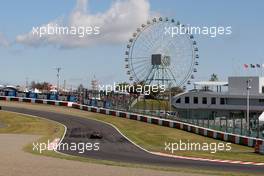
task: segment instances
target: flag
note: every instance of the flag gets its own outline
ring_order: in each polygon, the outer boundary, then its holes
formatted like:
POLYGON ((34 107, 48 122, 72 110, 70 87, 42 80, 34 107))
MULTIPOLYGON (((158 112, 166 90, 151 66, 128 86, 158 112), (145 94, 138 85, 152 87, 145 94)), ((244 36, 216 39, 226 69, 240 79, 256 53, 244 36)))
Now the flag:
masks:
POLYGON ((259 68, 262 66, 260 64, 256 64, 256 67, 259 68))
POLYGON ((255 65, 254 64, 250 64, 251 68, 255 68, 255 65))
MULTIPOLYGON (((247 68, 249 67, 248 64, 244 64, 244 68, 248 69, 247 68)), ((263 65, 264 65, 264 64, 263 63, 263 65)))

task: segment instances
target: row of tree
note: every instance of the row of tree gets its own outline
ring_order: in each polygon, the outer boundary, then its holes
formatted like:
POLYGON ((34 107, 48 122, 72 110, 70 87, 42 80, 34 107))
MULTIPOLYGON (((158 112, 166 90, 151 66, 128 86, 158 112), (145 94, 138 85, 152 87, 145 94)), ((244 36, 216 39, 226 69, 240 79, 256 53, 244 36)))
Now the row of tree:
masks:
MULTIPOLYGON (((49 83, 44 81, 45 82, 38 82, 32 81, 30 85, 31 90, 32 89, 36 89, 35 88, 42 91, 49 90, 52 84, 49 83)), ((171 87, 169 91, 169 89, 164 90, 166 91, 161 93, 167 94, 170 92, 172 96, 176 95, 183 92, 183 89, 180 87, 171 87)), ((134 88, 127 88, 126 92, 135 94, 144 93, 135 91, 138 90, 135 88, 139 85, 144 86, 144 82, 139 82, 141 83, 135 83, 131 86, 133 87, 134 85, 134 88), (133 89, 134 91, 134 92, 132 91, 133 89)), ((209 81, 218 81, 218 77, 217 75, 213 73, 210 77, 209 81)), ((151 92, 151 95, 150 93, 149 98, 153 98, 157 96, 162 92, 158 91, 156 92, 151 92)), ((125 82, 118 84, 121 87, 125 87, 125 86, 129 87, 129 83, 125 82)), ((84 90, 84 87, 81 83, 78 87, 78 91, 81 92, 84 90)), ((154 90, 151 88, 150 86, 150 90, 154 90)))
POLYGON ((51 84, 47 82, 43 81, 45 82, 38 82, 32 81, 30 85, 30 88, 33 89, 37 89, 42 91, 49 90, 50 90, 51 84))

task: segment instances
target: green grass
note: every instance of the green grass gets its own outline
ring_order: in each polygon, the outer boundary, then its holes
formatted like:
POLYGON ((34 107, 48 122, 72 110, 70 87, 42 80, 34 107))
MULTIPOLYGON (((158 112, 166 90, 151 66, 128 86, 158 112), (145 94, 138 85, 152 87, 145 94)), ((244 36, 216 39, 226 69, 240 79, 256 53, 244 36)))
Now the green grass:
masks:
POLYGON ((0 122, 4 124, 5 124, 6 127, 2 128, 0 128, 0 133, 6 133, 25 134, 29 134, 45 136, 52 136, 58 132, 61 129, 59 125, 54 122, 43 120, 39 118, 35 118, 30 116, 23 115, 10 112, 1 111, 0 116, 0 122))
MULTIPOLYGON (((64 130, 63 126, 55 122, 50 121, 35 117, 20 114, 11 112, 0 111, 0 123, 6 126, 0 129, 0 134, 6 133, 11 134, 29 134, 34 135, 41 136, 36 142, 47 142, 48 139, 53 139, 62 136, 64 130)), ((101 164, 108 165, 120 166, 125 167, 144 168, 157 170, 182 172, 206 174, 206 175, 211 174, 216 174, 214 171, 196 170, 192 169, 176 168, 171 168, 142 165, 123 163, 109 161, 103 160, 98 160, 67 155, 63 155, 52 151, 44 151, 41 155, 43 156, 47 156, 70 160, 85 162, 101 164)), ((32 144, 29 144, 24 147, 24 150, 31 153, 40 155, 41 153, 32 150, 32 144)), ((223 172, 220 172, 216 175, 227 175, 223 172)))
MULTIPOLYGON (((64 131, 64 127, 56 122, 44 120, 43 119, 25 115, 23 115, 16 113, 1 111, 0 114, 0 123, 5 124, 5 128, 0 128, 0 133, 17 134, 28 134, 42 136, 35 142, 43 142, 47 143, 48 140, 52 141, 53 139, 62 137, 64 131)), ((35 150, 33 152, 33 143, 30 143, 24 147, 24 150, 33 153, 38 154, 40 153, 35 150)), ((55 153, 52 151, 45 151, 43 152, 47 155, 52 155, 55 153)))
MULTIPOLYGON (((4 125, 4 127, 0 129, 0 134, 27 134, 40 136, 38 140, 34 142, 42 142, 47 143, 48 140, 52 141, 53 139, 62 137, 64 132, 64 128, 63 125, 59 124, 59 123, 37 117, 30 116, 17 113, 4 111, 0 111, 0 123, 4 125)), ((48 156, 53 156, 66 159, 77 159, 81 161, 94 161, 91 159, 87 159, 73 156, 65 155, 60 154, 53 151, 44 151, 40 154, 37 150, 33 151, 33 143, 32 143, 25 145, 24 150, 31 153, 36 154, 48 156)), ((111 164, 111 162, 107 162, 102 161, 102 163, 109 164, 111 164)))
MULTIPOLYGON (((209 143, 214 142, 218 143, 220 141, 190 133, 180 130, 149 124, 127 119, 123 119, 118 117, 110 116, 94 113, 63 107, 57 107, 45 105, 5 102, 4 105, 42 110, 75 115, 81 117, 99 120, 113 124, 124 134, 137 144, 151 151, 164 152, 164 142, 177 142, 181 139, 182 141, 199 142, 205 142, 209 143)), ((12 120, 8 122, 7 118, 3 118, 2 113, 8 113, 6 112, 0 112, 0 122, 7 125, 7 129, 0 128, 0 133, 21 133, 43 135, 40 141, 46 140, 54 137, 61 136, 63 129, 59 124, 31 117, 24 116, 24 115, 15 118, 13 113, 7 114, 12 120), (15 127, 10 125, 15 122, 15 127), (46 125, 42 124, 44 121, 46 125), (33 118, 30 120, 27 118, 33 118)), ((232 152, 219 152, 212 154, 208 152, 180 151, 174 154, 185 156, 200 157, 214 159, 224 159, 259 162, 264 162, 264 157, 260 155, 255 154, 253 148, 232 144, 232 152)), ((67 156, 52 152, 48 152, 43 154, 64 159, 74 160, 97 163, 108 165, 124 166, 129 167, 151 168, 151 169, 175 171, 193 173, 201 173, 216 174, 216 172, 208 170, 207 171, 194 169, 174 168, 165 168, 124 163, 120 163, 102 160, 97 160, 72 156, 67 156)), ((217 172, 217 175, 231 175, 224 172, 217 172)), ((25 149, 30 152, 32 151, 29 145, 25 149)), ((232 175, 237 175, 237 173, 233 173, 232 175)))
POLYGON ((169 106, 168 101, 162 100, 155 100, 151 99, 147 99, 144 101, 142 100, 136 103, 132 108, 133 109, 141 109, 156 110, 167 110, 165 111, 169 110, 169 106))
MULTIPOLYGON (((216 140, 180 130, 141 122, 117 117, 88 112, 69 108, 63 107, 57 107, 46 105, 35 105, 27 104, 26 108, 31 108, 36 109, 56 112, 70 114, 82 117, 100 120, 106 122, 110 123, 116 126, 120 131, 137 144, 151 151, 169 153, 164 150, 165 142, 179 142, 179 140, 186 141, 202 143, 204 142, 209 143, 218 143, 223 141, 216 140)), ((200 157, 212 159, 218 159, 239 160, 243 161, 264 162, 264 156, 254 153, 254 148, 233 144, 231 145, 232 149, 231 152, 224 152, 220 151, 213 154, 207 151, 178 151, 173 154, 184 156, 200 157)), ((25 104, 9 103, 7 104, 12 105, 25 107, 25 104)))
MULTIPOLYGON (((189 141, 192 142, 204 143, 203 142, 210 144, 211 143, 220 143, 218 142, 224 143, 221 141, 186 132, 181 130, 164 127, 125 119, 113 117, 108 117, 104 115, 94 114, 93 118, 107 122, 108 122, 116 126, 120 131, 137 144, 147 149, 148 150, 157 152, 170 153, 164 150, 165 142, 179 142, 179 140, 187 142, 189 141)), ((238 160, 245 161, 264 162, 264 157, 260 155, 254 153, 254 149, 249 147, 242 146, 234 144, 231 144, 232 149, 231 152, 217 152, 213 154, 207 151, 178 151, 173 154, 184 156, 200 157, 204 158, 215 159, 219 159, 238 160)), ((88 114, 86 117, 90 117, 88 114)))

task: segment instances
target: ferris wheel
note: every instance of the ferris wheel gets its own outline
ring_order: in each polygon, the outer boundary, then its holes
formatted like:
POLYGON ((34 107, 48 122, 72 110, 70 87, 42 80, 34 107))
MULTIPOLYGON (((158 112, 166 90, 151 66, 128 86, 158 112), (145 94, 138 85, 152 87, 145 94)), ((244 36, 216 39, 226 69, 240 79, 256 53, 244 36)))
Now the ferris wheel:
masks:
POLYGON ((199 57, 197 44, 192 34, 191 35, 187 29, 185 34, 180 34, 172 36, 165 33, 165 29, 170 29, 178 26, 186 27, 173 19, 165 18, 159 17, 161 18, 154 18, 146 23, 141 25, 131 37, 126 47, 125 56, 125 64, 126 72, 129 77, 129 80, 133 82, 144 82, 145 84, 166 85, 178 87, 185 86, 185 84, 191 84, 191 80, 194 79, 194 75, 197 71, 198 61, 199 57))

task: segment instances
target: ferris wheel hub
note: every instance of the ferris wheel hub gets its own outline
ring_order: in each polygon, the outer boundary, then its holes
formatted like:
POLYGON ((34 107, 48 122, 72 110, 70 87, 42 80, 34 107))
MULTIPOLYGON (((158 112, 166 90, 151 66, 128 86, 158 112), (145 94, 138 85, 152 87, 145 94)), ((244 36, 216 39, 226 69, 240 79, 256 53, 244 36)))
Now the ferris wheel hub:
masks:
POLYGON ((151 62, 152 66, 170 66, 170 56, 168 56, 160 54, 152 54, 151 57, 151 62))

